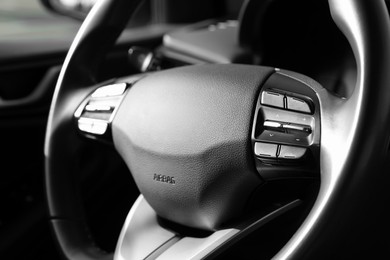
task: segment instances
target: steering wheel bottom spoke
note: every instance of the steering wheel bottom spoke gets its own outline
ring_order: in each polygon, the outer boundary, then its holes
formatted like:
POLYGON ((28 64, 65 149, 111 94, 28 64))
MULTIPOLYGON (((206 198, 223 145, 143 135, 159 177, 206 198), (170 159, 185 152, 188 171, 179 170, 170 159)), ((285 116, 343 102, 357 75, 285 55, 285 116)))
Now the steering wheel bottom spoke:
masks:
POLYGON ((124 225, 120 235, 114 257, 115 260, 136 259, 157 259, 161 260, 182 259, 202 259, 206 257, 215 257, 231 246, 274 219, 301 205, 301 200, 294 200, 284 204, 263 210, 263 212, 257 214, 255 220, 248 220, 242 223, 238 223, 234 227, 221 229, 213 232, 205 236, 184 236, 177 230, 169 230, 160 225, 157 215, 141 194, 130 211, 124 225))

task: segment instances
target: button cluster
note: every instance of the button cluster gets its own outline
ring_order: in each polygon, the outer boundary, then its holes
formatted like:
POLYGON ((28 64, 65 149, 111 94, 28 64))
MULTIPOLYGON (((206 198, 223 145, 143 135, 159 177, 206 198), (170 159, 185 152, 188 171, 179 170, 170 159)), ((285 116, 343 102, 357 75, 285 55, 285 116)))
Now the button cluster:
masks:
POLYGON ((82 132, 86 134, 90 134, 99 136, 103 136, 107 134, 109 128, 109 124, 111 123, 113 114, 116 108, 119 104, 127 87, 127 83, 119 83, 115 84, 104 86, 97 89, 91 94, 90 98, 84 101, 79 107, 76 111, 74 116, 77 118, 77 123, 78 129, 82 132))
POLYGON ((311 82, 307 82, 306 77, 298 78, 287 71, 276 71, 265 83, 259 94, 256 106, 251 136, 252 154, 254 158, 256 169, 262 178, 266 180, 275 180, 301 178, 311 178, 318 175, 320 156, 320 105, 317 94, 311 86, 311 82))
POLYGON ((262 92, 261 99, 261 104, 276 107, 299 112, 306 113, 312 113, 312 111, 308 102, 302 99, 285 94, 280 93, 267 90, 262 92))
POLYGON ((311 99, 301 94, 275 89, 268 89, 261 92, 260 98, 259 115, 257 119, 254 138, 254 153, 257 158, 263 162, 274 164, 295 164, 295 162, 302 162, 305 157, 313 139, 315 121, 311 107, 311 99))
POLYGON ((307 149, 303 147, 299 147, 284 145, 274 144, 270 143, 256 142, 254 147, 255 155, 261 158, 266 159, 276 159, 297 160, 303 158, 305 154, 307 149))

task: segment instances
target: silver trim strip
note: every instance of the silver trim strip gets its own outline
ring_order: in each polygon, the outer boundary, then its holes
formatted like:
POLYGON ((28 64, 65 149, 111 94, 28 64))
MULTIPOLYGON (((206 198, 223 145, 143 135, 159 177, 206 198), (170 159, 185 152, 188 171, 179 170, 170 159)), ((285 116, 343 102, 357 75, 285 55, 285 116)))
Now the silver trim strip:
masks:
POLYGON ((115 251, 114 260, 143 259, 147 257, 170 240, 175 237, 175 234, 159 226, 155 212, 146 201, 142 195, 140 195, 132 207, 127 217, 118 240, 117 246, 115 251))

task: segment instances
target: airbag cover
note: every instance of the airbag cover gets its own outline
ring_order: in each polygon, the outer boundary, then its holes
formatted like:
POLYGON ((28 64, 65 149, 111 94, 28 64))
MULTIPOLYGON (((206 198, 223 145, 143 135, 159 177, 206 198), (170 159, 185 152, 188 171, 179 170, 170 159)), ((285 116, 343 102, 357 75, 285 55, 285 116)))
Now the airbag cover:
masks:
POLYGON ((270 68, 245 65, 199 65, 178 68, 155 73, 144 78, 131 87, 124 99, 113 122, 113 135, 115 147, 128 165, 140 191, 159 216, 186 226, 210 230, 214 230, 230 219, 239 216, 242 212, 248 199, 256 187, 261 184, 261 180, 256 172, 251 153, 250 136, 254 110, 261 85, 274 70, 270 68))

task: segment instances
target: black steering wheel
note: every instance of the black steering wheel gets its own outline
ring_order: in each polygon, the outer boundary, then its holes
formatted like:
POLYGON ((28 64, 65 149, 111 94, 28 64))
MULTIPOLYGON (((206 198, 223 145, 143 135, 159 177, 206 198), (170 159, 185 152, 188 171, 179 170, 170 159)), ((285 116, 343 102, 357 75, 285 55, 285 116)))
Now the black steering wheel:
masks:
POLYGON ((104 57, 122 32, 140 0, 102 0, 97 3, 84 22, 67 55, 56 88, 50 112, 45 143, 46 171, 46 185, 51 224, 60 247, 66 259, 180 259, 216 257, 243 238, 271 220, 300 205, 299 197, 290 196, 280 204, 254 203, 263 200, 269 189, 267 184, 282 179, 287 187, 295 185, 297 180, 310 183, 320 180, 318 194, 307 216, 291 238, 278 252, 274 258, 316 259, 332 257, 341 247, 348 253, 383 253, 383 240, 378 239, 390 229, 385 220, 388 214, 384 207, 389 200, 385 194, 390 180, 388 159, 390 124, 390 33, 390 21, 384 1, 346 0, 329 0, 330 11, 334 21, 347 39, 353 50, 358 70, 355 89, 349 98, 341 98, 328 91, 315 81, 301 74, 275 68, 239 64, 219 65, 215 64, 182 67, 153 73, 134 75, 104 83, 97 82, 99 68, 104 57), (130 170, 141 194, 133 206, 125 222, 114 254, 104 252, 96 246, 88 230, 79 193, 77 167, 72 163, 84 150, 84 137, 112 143, 130 170), (181 232, 184 228, 203 231, 192 237, 191 231, 181 232), (256 210, 247 210, 257 204, 256 210))

